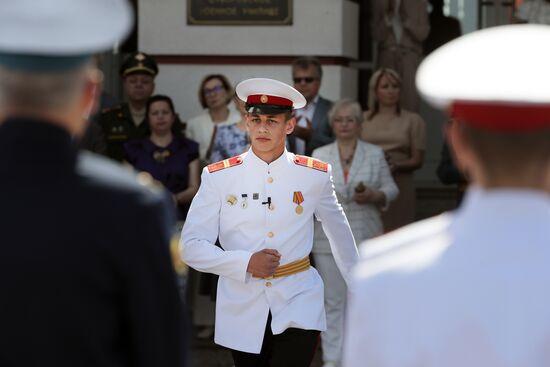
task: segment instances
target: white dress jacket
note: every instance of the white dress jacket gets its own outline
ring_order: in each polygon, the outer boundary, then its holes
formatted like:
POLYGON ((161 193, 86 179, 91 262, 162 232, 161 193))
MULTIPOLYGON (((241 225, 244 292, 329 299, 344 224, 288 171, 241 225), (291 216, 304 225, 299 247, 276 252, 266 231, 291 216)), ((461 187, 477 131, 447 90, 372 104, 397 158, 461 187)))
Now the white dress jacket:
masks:
POLYGON ((330 165, 327 172, 295 164, 295 154, 285 152, 270 165, 259 159, 251 150, 241 155, 241 164, 210 173, 207 168, 203 169, 201 186, 191 205, 182 233, 181 241, 183 261, 198 271, 209 272, 219 275, 216 309, 215 342, 228 348, 251 353, 260 353, 267 320, 270 310, 272 315, 271 327, 274 334, 279 334, 290 327, 313 330, 324 330, 326 325, 323 301, 323 283, 315 268, 285 277, 268 280, 254 278, 246 270, 252 254, 265 248, 276 249, 281 253, 281 266, 308 256, 312 248, 314 215, 322 221, 324 229, 330 241, 334 256, 344 279, 349 280, 351 268, 358 262, 357 250, 347 219, 334 193, 330 165), (298 214, 296 210, 297 204, 293 201, 295 192, 301 193, 303 213, 298 214), (218 236, 223 249, 214 245, 218 236), (271 201, 271 209, 266 205, 271 201))
POLYGON ((361 247, 362 260, 355 273, 357 283, 348 316, 348 332, 346 336, 344 366, 411 367, 550 367, 550 196, 542 191, 470 188, 459 210, 416 223, 373 240, 361 247))

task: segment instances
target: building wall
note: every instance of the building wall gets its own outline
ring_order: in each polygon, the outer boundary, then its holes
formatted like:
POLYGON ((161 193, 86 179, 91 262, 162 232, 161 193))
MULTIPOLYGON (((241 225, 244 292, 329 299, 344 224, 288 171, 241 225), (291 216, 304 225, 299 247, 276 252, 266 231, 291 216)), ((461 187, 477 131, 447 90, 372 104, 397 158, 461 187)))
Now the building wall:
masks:
POLYGON ((187 25, 186 17, 187 13, 186 8, 187 0, 139 0, 139 47, 154 54, 189 55, 295 55, 308 54, 328 56, 343 56, 355 59, 358 54, 357 45, 358 5, 348 0, 294 0, 293 25, 289 26, 197 26, 187 25), (349 38, 349 42, 342 42, 344 37, 349 38))
POLYGON ((289 64, 294 57, 302 55, 320 56, 324 64, 324 78, 321 90, 323 96, 334 100, 344 97, 357 98, 357 71, 348 66, 349 61, 356 59, 358 54, 358 4, 348 0, 293 0, 293 26, 189 26, 186 20, 186 0, 139 0, 139 49, 156 56, 160 63, 160 71, 156 81, 156 92, 171 95, 181 116, 185 120, 201 112, 201 107, 198 101, 197 89, 201 79, 207 74, 222 73, 234 84, 249 77, 268 77, 291 83, 291 71, 289 64))

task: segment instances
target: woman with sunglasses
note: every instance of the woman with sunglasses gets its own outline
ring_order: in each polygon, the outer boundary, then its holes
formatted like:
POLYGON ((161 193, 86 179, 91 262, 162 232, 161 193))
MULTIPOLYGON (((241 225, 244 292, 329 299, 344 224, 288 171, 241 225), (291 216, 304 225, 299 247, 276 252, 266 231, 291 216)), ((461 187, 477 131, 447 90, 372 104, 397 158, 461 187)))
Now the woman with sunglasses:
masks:
POLYGON ((209 163, 216 129, 220 126, 239 122, 241 118, 239 113, 229 106, 233 96, 233 89, 227 78, 221 74, 212 74, 206 76, 200 84, 198 92, 199 101, 204 109, 203 113, 191 119, 187 122, 186 133, 187 137, 194 140, 199 143, 200 159, 203 166, 209 163))

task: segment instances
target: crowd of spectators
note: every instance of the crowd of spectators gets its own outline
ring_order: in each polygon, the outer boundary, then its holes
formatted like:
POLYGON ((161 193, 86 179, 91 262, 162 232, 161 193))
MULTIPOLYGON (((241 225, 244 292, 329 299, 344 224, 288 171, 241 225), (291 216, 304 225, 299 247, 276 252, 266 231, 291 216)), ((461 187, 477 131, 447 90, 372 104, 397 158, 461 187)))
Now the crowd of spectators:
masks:
MULTIPOLYGON (((400 206, 400 197, 407 202, 395 214, 403 219, 398 224, 403 225, 413 220, 413 210, 408 207, 415 198, 411 172, 422 165, 424 145, 425 125, 419 116, 400 107, 400 76, 392 69, 381 69, 375 73, 371 82, 371 102, 367 111, 363 112, 359 104, 351 100, 331 101, 319 95, 323 72, 321 64, 317 57, 299 57, 290 65, 294 87, 304 95, 307 101, 307 106, 295 112, 297 127, 293 134, 288 136, 287 149, 297 154, 310 155, 330 163, 333 167, 335 189, 358 242, 381 234, 399 226, 390 220, 393 206, 400 206)), ((148 174, 163 185, 173 195, 174 207, 180 221, 184 221, 190 204, 200 185, 200 170, 207 165, 245 152, 249 148, 245 104, 234 95, 234 89, 228 78, 220 73, 205 76, 198 87, 198 101, 203 108, 203 112, 185 122, 180 120, 170 96, 155 94, 155 78, 159 69, 153 57, 139 51, 129 57, 122 65, 120 73, 127 101, 99 111, 91 121, 85 148, 107 156, 148 174)), ((316 228, 313 258, 325 283, 326 305, 329 329, 323 335, 324 360, 337 362, 341 359, 343 324, 346 288, 343 280, 336 276, 334 259, 320 229, 316 228)), ((188 301, 194 310, 193 321, 199 332, 199 336, 208 337, 212 336, 216 277, 191 272, 188 281, 188 301)))
MULTIPOLYGON (((430 0, 432 12, 428 14, 427 0, 380 0, 373 3, 372 35, 377 47, 376 67, 368 83, 368 104, 364 110, 357 101, 346 99, 330 101, 319 94, 323 78, 322 64, 316 57, 306 56, 297 58, 290 66, 294 86, 306 99, 306 106, 295 111, 292 116, 297 122, 293 132, 287 138, 286 148, 295 154, 311 156, 330 164, 335 194, 345 213, 357 244, 414 222, 416 193, 412 174, 423 165, 426 149, 426 124, 418 112, 420 100, 414 85, 416 70, 423 56, 462 34, 458 20, 443 14, 443 0, 430 0)), ((80 148, 105 156, 137 171, 162 185, 172 196, 175 214, 180 222, 185 221, 189 207, 200 186, 200 171, 208 165, 246 152, 251 147, 247 130, 247 113, 245 103, 235 96, 233 85, 226 76, 218 73, 204 76, 198 87, 198 101, 203 109, 200 114, 186 121, 181 121, 170 96, 155 93, 155 79, 159 70, 154 58, 142 52, 136 52, 128 57, 121 66, 120 75, 126 100, 120 104, 103 91, 98 110, 89 119, 88 129, 79 142, 80 148)), ((347 289, 320 223, 315 223, 312 260, 323 280, 327 328, 322 334, 323 360, 325 367, 341 365, 347 289)), ((203 327, 199 336, 210 337, 213 333, 215 292, 217 277, 190 272, 192 294, 188 301, 194 311, 194 324, 203 327), (208 297, 210 302, 204 303, 196 302, 198 293, 208 297)), ((516 22, 550 24, 550 0, 526 0, 516 14, 516 22)), ((454 164, 447 141, 444 141, 437 175, 443 183, 465 186, 468 178, 454 164)))
MULTIPOLYGON (((404 1, 382 0, 373 3, 371 27, 377 50, 375 65, 368 87, 368 104, 363 109, 357 101, 346 99, 332 102, 319 94, 323 79, 323 69, 319 59, 309 56, 297 57, 290 66, 293 85, 306 99, 307 105, 292 114, 297 122, 293 133, 287 136, 287 150, 297 154, 311 156, 331 164, 335 191, 358 243, 414 222, 416 192, 412 174, 423 165, 426 147, 426 125, 419 113, 419 100, 414 84, 416 69, 422 58, 434 49, 460 35, 460 23, 454 18, 443 15, 443 0, 429 0, 432 12, 428 15, 427 0, 404 1)), ((81 147, 107 156, 148 174, 163 185, 172 195, 178 218, 183 223, 190 204, 200 185, 200 171, 207 165, 244 153, 250 145, 246 124, 246 105, 236 96, 230 79, 219 73, 205 75, 198 86, 198 102, 204 111, 186 121, 181 121, 170 96, 155 95, 155 78, 159 70, 154 58, 142 52, 135 52, 122 65, 120 73, 126 101, 117 105, 106 93, 102 95, 101 108, 90 121, 90 126, 81 147)), ((311 259, 325 284, 325 306, 327 317, 327 330, 322 333, 322 357, 325 366, 338 366, 342 358, 346 286, 338 271, 321 224, 316 223, 311 259)), ((217 276, 201 274, 190 269, 186 281, 186 300, 192 311, 192 320, 200 339, 213 336, 217 276)), ((445 144, 437 173, 444 184, 466 184, 464 179, 453 164, 445 144)))

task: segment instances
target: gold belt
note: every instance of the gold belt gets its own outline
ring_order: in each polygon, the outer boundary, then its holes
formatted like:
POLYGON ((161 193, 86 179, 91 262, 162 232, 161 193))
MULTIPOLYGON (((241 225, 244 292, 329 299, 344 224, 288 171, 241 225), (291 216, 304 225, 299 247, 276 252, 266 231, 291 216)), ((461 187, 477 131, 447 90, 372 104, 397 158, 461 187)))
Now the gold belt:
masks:
POLYGON ((262 279, 270 279, 282 277, 298 273, 306 270, 310 268, 310 263, 309 256, 307 256, 302 259, 277 267, 273 275, 268 277, 262 277, 262 279))

